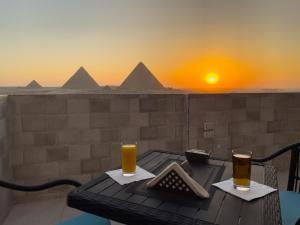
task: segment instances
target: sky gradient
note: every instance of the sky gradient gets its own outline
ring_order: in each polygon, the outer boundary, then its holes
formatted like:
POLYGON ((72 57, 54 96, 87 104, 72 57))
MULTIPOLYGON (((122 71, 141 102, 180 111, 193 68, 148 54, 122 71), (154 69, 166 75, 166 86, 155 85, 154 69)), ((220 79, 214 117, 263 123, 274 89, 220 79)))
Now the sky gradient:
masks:
POLYGON ((44 86, 61 86, 82 64, 100 85, 120 85, 138 62, 142 61, 164 85, 180 88, 202 89, 225 88, 300 88, 300 0, 253 0, 249 1, 239 0, 85 0, 0 0, 0 86, 22 86, 34 79, 44 86), (220 81, 213 86, 205 83, 204 76, 210 72, 219 73, 220 81))

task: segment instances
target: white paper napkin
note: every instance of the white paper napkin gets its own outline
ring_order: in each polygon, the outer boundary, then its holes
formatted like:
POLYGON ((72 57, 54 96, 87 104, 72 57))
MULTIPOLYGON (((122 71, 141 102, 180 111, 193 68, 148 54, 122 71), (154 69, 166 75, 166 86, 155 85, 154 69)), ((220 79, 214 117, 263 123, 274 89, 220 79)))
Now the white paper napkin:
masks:
POLYGON ((250 190, 248 191, 240 191, 234 188, 233 184, 233 180, 231 177, 230 179, 217 183, 213 184, 213 186, 215 186, 223 190, 224 191, 236 196, 247 201, 250 201, 254 199, 262 197, 277 190, 271 187, 252 181, 250 183, 250 190))
POLYGON ((117 182, 121 185, 122 185, 134 182, 151 178, 155 177, 155 175, 137 166, 136 169, 136 174, 132 176, 127 177, 123 176, 122 171, 122 169, 115 170, 111 171, 107 171, 106 174, 108 175, 117 182))

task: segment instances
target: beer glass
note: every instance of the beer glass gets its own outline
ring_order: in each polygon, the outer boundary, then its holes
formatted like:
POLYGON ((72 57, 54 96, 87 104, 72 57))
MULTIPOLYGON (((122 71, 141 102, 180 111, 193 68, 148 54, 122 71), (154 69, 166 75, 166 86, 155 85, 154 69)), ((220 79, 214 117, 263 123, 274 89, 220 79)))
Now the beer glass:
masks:
POLYGON ((121 152, 122 168, 123 176, 131 176, 135 175, 136 169, 136 163, 137 147, 136 143, 134 144, 121 144, 121 152))
POLYGON ((251 168, 251 160, 252 152, 248 151, 237 150, 233 150, 232 153, 233 174, 233 181, 234 187, 238 190, 246 191, 250 189, 251 168))

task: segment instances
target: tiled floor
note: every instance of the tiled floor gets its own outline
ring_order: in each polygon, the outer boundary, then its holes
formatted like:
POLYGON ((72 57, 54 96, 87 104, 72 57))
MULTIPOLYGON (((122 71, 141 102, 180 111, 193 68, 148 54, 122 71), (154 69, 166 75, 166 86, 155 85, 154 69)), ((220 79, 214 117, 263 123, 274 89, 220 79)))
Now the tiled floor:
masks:
MULTIPOLYGON (((83 212, 71 208, 66 205, 66 199, 64 198, 62 199, 55 199, 44 201, 31 203, 19 204, 15 205, 10 212, 3 225, 54 225, 60 222, 73 217, 83 212)), ((279 190, 285 190, 286 188, 288 172, 279 172, 278 175, 278 182, 279 190)), ((120 225, 120 223, 115 222, 111 221, 112 225, 120 225)))

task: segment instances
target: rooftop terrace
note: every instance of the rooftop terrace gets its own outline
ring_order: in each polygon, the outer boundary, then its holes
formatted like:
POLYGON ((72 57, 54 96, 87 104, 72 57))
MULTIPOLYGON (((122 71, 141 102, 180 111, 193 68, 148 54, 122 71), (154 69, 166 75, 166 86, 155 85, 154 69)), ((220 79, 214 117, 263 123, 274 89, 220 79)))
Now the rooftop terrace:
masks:
MULTIPOLYGON (((300 93, 269 93, 267 94, 156 94, 80 94, 6 95, 0 96, 0 177, 4 179, 27 185, 40 183, 59 178, 70 178, 83 182, 87 181, 107 170, 120 165, 119 145, 120 141, 138 141, 138 152, 142 153, 150 149, 160 149, 175 152, 182 152, 187 149, 196 148, 211 151, 212 155, 220 158, 229 159, 233 148, 240 148, 252 150, 255 157, 261 157, 269 154, 284 146, 299 140, 300 130, 300 93)), ((36 200, 64 198, 69 189, 65 187, 61 187, 37 193, 28 193, 12 192, 0 188, 1 203, 0 208, 0 218, 4 219, 14 203, 30 204, 36 200)), ((271 162, 280 170, 286 170, 286 161, 280 158, 271 162)), ((20 205, 13 208, 12 213, 19 209, 20 205)), ((59 213, 64 213, 63 203, 59 213)), ((12 224, 7 221, 6 225, 12 224)))

